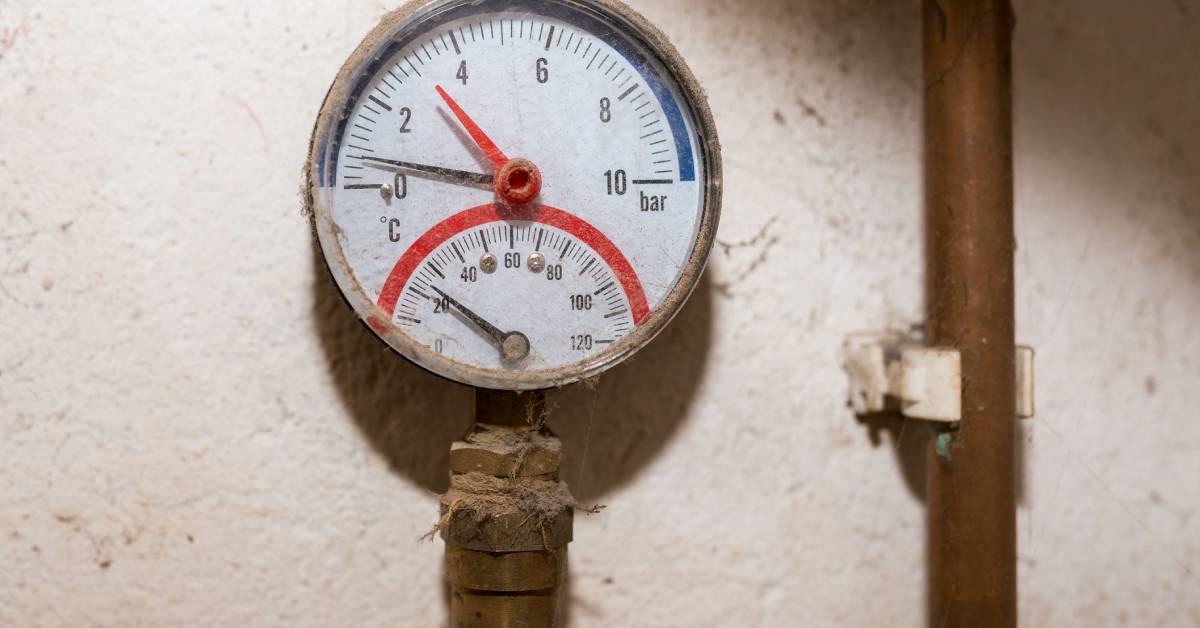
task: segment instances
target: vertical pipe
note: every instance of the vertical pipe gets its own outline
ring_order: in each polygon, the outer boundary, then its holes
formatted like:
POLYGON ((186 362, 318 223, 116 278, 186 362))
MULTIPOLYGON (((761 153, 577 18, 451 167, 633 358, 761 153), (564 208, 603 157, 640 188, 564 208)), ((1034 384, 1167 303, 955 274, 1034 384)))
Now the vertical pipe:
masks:
POLYGON ((1011 82, 1011 52, 1012 12, 1008 0, 926 0, 923 11, 929 330, 934 345, 956 347, 962 355, 963 420, 957 429, 936 431, 928 444, 929 605, 931 626, 1012 627, 1017 621, 1016 566, 1014 260, 1011 82))
MULTIPOLYGON (((451 628, 552 628, 561 624, 562 594, 567 565, 567 546, 570 536, 570 509, 559 518, 558 534, 540 528, 536 512, 522 512, 481 519, 477 512, 464 519, 452 519, 442 534, 446 544, 446 573, 451 588, 450 623, 451 628)), ((492 440, 469 439, 451 452, 452 495, 458 478, 482 474, 496 477, 499 481, 512 482, 526 479, 544 481, 530 486, 548 487, 558 479, 557 440, 549 437, 535 443, 535 434, 540 434, 545 410, 545 396, 543 392, 517 393, 476 390, 475 438, 483 431, 491 435, 492 440), (546 450, 546 440, 553 441, 546 450)))

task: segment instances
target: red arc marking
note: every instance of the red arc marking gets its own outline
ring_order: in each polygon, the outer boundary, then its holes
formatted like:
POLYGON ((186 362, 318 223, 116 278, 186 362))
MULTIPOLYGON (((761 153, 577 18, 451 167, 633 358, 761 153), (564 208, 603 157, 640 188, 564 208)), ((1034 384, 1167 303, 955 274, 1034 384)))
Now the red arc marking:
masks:
POLYGON ((600 231, 585 220, 563 210, 544 205, 510 208, 495 204, 489 204, 470 209, 453 216, 435 226, 423 235, 407 250, 394 267, 384 285, 378 305, 389 317, 393 317, 399 300, 412 275, 432 252, 454 237, 472 228, 495 222, 508 221, 531 221, 559 229, 570 234, 594 250, 614 272, 628 299, 635 325, 640 325, 650 314, 648 303, 643 287, 634 269, 619 248, 600 231))

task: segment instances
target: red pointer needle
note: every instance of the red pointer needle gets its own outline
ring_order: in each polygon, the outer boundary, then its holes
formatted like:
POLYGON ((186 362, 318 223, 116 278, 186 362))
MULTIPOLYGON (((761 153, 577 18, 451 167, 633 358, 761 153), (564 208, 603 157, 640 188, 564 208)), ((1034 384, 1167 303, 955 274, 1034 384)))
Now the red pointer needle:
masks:
POLYGON ((436 90, 450 108, 475 143, 484 152, 498 172, 510 161, 504 154, 474 121, 441 86, 436 86, 436 90))
POLYGON ((534 201, 540 193, 542 185, 542 177, 540 171, 534 163, 524 158, 509 159, 445 90, 440 86, 435 86, 436 90, 455 115, 475 143, 497 170, 494 179, 494 188, 499 200, 510 206, 520 206, 534 201))

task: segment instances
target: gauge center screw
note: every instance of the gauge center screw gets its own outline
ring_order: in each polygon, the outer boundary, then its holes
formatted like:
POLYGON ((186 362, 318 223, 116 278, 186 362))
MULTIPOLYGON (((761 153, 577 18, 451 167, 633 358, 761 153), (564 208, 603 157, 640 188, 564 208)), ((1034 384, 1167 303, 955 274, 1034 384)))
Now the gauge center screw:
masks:
POLYGON ((504 359, 508 361, 513 362, 521 360, 528 356, 530 352, 530 341, 523 333, 517 332, 513 332, 506 335, 501 342, 501 352, 504 359))
POLYGON ((522 158, 515 158, 506 162, 496 175, 495 182, 495 191, 500 200, 510 206, 524 205, 534 200, 540 193, 542 185, 542 176, 539 169, 532 161, 522 158))

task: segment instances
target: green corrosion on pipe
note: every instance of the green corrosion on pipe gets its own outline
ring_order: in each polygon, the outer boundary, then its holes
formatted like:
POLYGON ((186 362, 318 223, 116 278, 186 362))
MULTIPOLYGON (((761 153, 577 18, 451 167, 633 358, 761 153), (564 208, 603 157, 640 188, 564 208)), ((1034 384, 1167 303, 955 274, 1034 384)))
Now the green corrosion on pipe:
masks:
POLYGON ((953 462, 953 457, 951 446, 953 439, 953 432, 944 432, 937 435, 935 447, 937 456, 947 462, 953 462))

